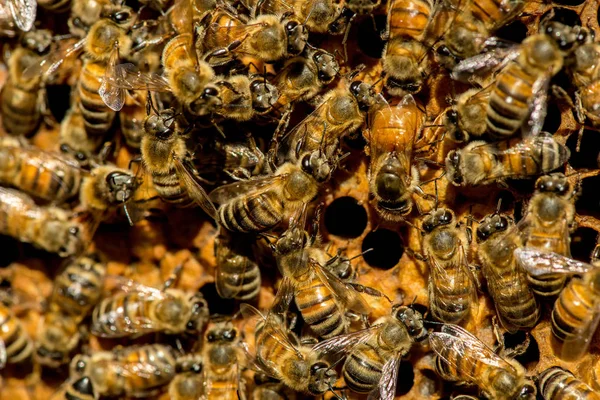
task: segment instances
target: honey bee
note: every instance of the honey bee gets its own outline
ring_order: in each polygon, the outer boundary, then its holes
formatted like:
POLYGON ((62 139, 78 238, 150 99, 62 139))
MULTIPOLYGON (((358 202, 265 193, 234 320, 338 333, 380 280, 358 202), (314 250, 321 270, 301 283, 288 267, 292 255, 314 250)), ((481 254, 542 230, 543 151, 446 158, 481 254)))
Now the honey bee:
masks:
POLYGON ((57 253, 60 257, 66 257, 76 254, 83 249, 85 232, 83 224, 71 216, 70 212, 60 208, 48 206, 44 207, 37 206, 30 196, 12 189, 0 188, 0 218, 3 222, 0 226, 0 233, 15 238, 21 242, 30 243, 37 247, 50 252, 57 253))
POLYGON ((446 130, 446 134, 453 140, 460 143, 465 142, 469 142, 470 139, 482 137, 487 132, 486 116, 492 85, 488 85, 485 89, 472 89, 468 90, 457 97, 454 105, 445 112, 444 117, 444 126, 446 130))
POLYGON ((249 300, 254 298, 258 295, 261 285, 261 276, 258 264, 254 259, 251 247, 242 237, 222 231, 215 241, 215 254, 216 264, 215 281, 217 291, 222 298, 233 298, 241 300, 249 300))
POLYGON ((10 307, 2 302, 0 302, 0 370, 7 364, 16 364, 21 362, 30 358, 33 352, 34 347, 33 342, 20 320, 15 316, 10 307))
POLYGON ((581 400, 596 400, 600 399, 600 395, 585 383, 577 378, 569 371, 557 366, 546 369, 538 375, 538 383, 540 392, 545 400, 550 400, 570 397, 571 398, 581 400))
POLYGON ((456 324, 466 319, 470 312, 471 306, 477 302, 477 290, 474 280, 469 269, 467 256, 465 252, 468 245, 466 232, 457 224, 454 213, 450 210, 441 208, 433 211, 422 220, 422 243, 423 255, 428 262, 430 274, 428 287, 431 313, 437 319, 443 322, 456 324))
MULTIPOLYGON (((567 257, 571 257, 570 248, 570 231, 573 226, 577 191, 572 189, 566 177, 561 172, 539 177, 536 183, 536 190, 531 198, 524 218, 517 226, 523 237, 523 245, 528 248, 560 254, 567 257)), ((536 295, 544 297, 549 297, 558 295, 562 289, 566 280, 565 275, 547 275, 539 277, 529 275, 530 286, 536 295)))
POLYGON ((35 360, 41 365, 56 368, 69 362, 81 339, 81 333, 79 325, 82 319, 65 314, 60 311, 50 311, 45 314, 43 321, 38 327, 38 331, 37 340, 35 344, 35 360))
POLYGON ((197 43, 201 44, 205 59, 213 66, 226 64, 238 57, 252 57, 265 62, 274 62, 300 54, 307 43, 308 31, 301 21, 292 13, 286 12, 279 14, 267 14, 259 15, 247 22, 243 21, 239 17, 224 9, 218 9, 207 15, 202 22, 197 43))
POLYGON ((474 56, 482 52, 497 29, 509 23, 519 15, 526 2, 522 0, 504 0, 500 2, 494 2, 486 0, 471 0, 464 2, 449 1, 447 7, 455 9, 451 23, 447 25, 444 35, 444 43, 438 50, 438 55, 442 64, 451 67, 458 61, 474 56), (456 11, 456 2, 459 7, 456 11))
POLYGON ((202 98, 206 98, 207 102, 202 113, 196 114, 202 116, 204 113, 209 114, 217 114, 224 118, 240 121, 248 121, 256 115, 261 115, 268 112, 279 96, 278 89, 263 78, 259 77, 249 77, 245 75, 236 75, 221 79, 217 79, 205 88, 202 98))
POLYGON ((285 217, 293 214, 316 197, 320 186, 330 178, 333 168, 330 162, 323 158, 320 150, 303 155, 298 163, 285 163, 276 170, 273 175, 258 177, 222 186, 212 191, 209 196, 212 201, 220 205, 217 211, 220 225, 232 232, 259 233, 270 229, 281 223, 285 217))
POLYGON ((383 64, 384 84, 389 94, 393 96, 402 96, 420 91, 423 83, 423 79, 431 68, 427 56, 429 49, 424 40, 427 34, 427 28, 432 17, 433 0, 393 0, 388 5, 387 29, 384 36, 388 41, 382 56, 383 64))
POLYGON ((47 30, 35 30, 24 34, 20 46, 13 51, 8 62, 8 77, 0 93, 0 114, 2 118, 2 124, 6 132, 12 135, 30 137, 36 132, 41 121, 43 109, 46 105, 44 82, 42 76, 38 75, 32 77, 24 76, 23 71, 41 60, 50 50, 52 42, 52 33, 47 30))
POLYGON ((134 174, 128 170, 118 168, 112 165, 97 166, 88 174, 83 178, 80 189, 80 202, 84 210, 102 212, 104 212, 121 205, 125 208, 125 212, 127 213, 126 205, 132 197, 136 188, 138 187, 138 182, 134 174))
POLYGON ((1 33, 4 29, 11 30, 15 27, 24 32, 30 31, 33 27, 36 19, 37 7, 37 1, 31 0, 6 0, 0 8, 0 31, 1 33))
POLYGON ((252 400, 296 400, 296 393, 292 391, 281 383, 281 382, 262 373, 254 373, 254 388, 251 397, 252 400))
POLYGON ((168 334, 189 333, 193 334, 201 331, 207 319, 208 305, 200 293, 193 293, 169 287, 172 281, 167 281, 164 290, 153 288, 127 280, 117 284, 117 291, 111 296, 105 298, 98 303, 93 310, 91 330, 93 334, 103 337, 113 338, 144 334, 155 332, 163 332, 168 334))
POLYGON ((476 337, 458 325, 444 324, 440 332, 433 332, 429 334, 430 346, 437 356, 436 372, 444 379, 450 381, 458 381, 465 384, 477 385, 484 396, 491 399, 505 400, 512 399, 535 399, 537 391, 535 385, 526 375, 526 369, 514 359, 504 359, 495 353, 476 337))
POLYGON ((312 395, 320 395, 331 389, 337 380, 337 373, 328 363, 322 360, 318 352, 312 347, 307 344, 302 344, 295 335, 284 328, 284 319, 282 315, 272 311, 265 316, 260 311, 245 303, 240 306, 241 312, 248 317, 258 319, 255 331, 255 352, 252 367, 259 372, 278 380, 288 387, 296 391, 312 395))
POLYGON ((594 126, 600 126, 600 58, 600 45, 596 42, 590 42, 582 45, 575 49, 572 54, 567 60, 567 66, 574 85, 578 89, 575 94, 576 101, 575 104, 576 115, 579 123, 583 124, 586 119, 594 126))
POLYGON ((68 20, 69 32, 77 37, 81 38, 85 37, 91 26, 100 19, 103 8, 111 4, 110 0, 72 0, 70 16, 68 20))
MULTIPOLYGON (((554 305, 551 317, 553 338, 555 339, 557 355, 564 360, 578 360, 586 352, 600 320, 600 294, 598 290, 600 277, 598 266, 577 261, 559 254, 540 250, 523 248, 515 250, 515 256, 528 273, 536 277, 550 276, 559 274, 566 275, 583 274, 583 277, 573 277, 561 292, 554 305)), ((600 254, 599 246, 595 247, 593 255, 594 259, 600 254)))
POLYGON ((235 180, 250 179, 251 177, 263 174, 269 167, 266 162, 266 157, 259 147, 251 134, 246 134, 244 139, 240 140, 232 137, 228 135, 227 141, 219 140, 214 140, 196 154, 196 166, 202 173, 209 172, 220 176, 224 173, 227 177, 235 180))
POLYGON ((420 175, 416 167, 413 163, 413 153, 424 123, 425 115, 420 109, 411 95, 407 95, 394 107, 383 107, 377 110, 372 119, 367 138, 368 144, 366 148, 370 157, 369 176, 369 187, 371 196, 373 196, 376 210, 385 220, 396 221, 400 220, 412 211, 413 202, 412 193, 423 191, 419 188, 420 175))
POLYGON ((98 395, 110 397, 121 396, 145 397, 153 394, 156 390, 170 382, 176 374, 177 358, 174 351, 171 347, 160 344, 145 345, 117 348, 112 351, 99 351, 90 356, 81 354, 74 357, 70 367, 70 376, 72 380, 84 376, 89 377, 98 395))
POLYGON ((494 182, 502 182, 506 179, 522 179, 550 172, 566 163, 570 156, 570 152, 568 148, 554 140, 550 135, 542 134, 542 135, 526 139, 512 138, 508 140, 492 143, 488 143, 481 141, 472 141, 464 148, 450 151, 445 159, 448 178, 454 185, 459 186, 490 184, 494 182))
POLYGON ((88 376, 84 376, 76 380, 65 382, 61 387, 58 392, 54 393, 50 398, 50 400, 95 400, 99 398, 95 391, 92 382, 88 376))
POLYGON ((381 95, 374 93, 373 87, 362 81, 354 81, 349 84, 331 90, 324 95, 322 101, 313 112, 286 134, 289 145, 287 160, 298 160, 299 155, 309 152, 320 150, 328 157, 332 156, 339 147, 339 142, 343 136, 351 134, 361 127, 365 120, 368 112, 373 112, 379 107, 387 104, 381 95))
POLYGON ((39 199, 57 204, 60 204, 78 194, 83 172, 77 160, 65 154, 47 152, 28 144, 24 141, 14 137, 1 137, 0 142, 0 183, 6 186, 12 186, 39 199))
POLYGON ((203 361, 196 352, 178 358, 177 363, 178 363, 177 374, 169 384, 168 393, 171 400, 192 400, 203 399, 204 390, 203 367, 203 361))
POLYGON ((144 123, 144 135, 141 142, 141 156, 144 168, 150 173, 155 189, 163 200, 181 207, 188 207, 197 204, 212 218, 216 219, 216 210, 204 190, 198 182, 197 172, 191 163, 184 137, 178 129, 174 120, 175 116, 173 109, 161 110, 159 114, 148 115, 144 123))
POLYGON ((597 378, 600 376, 600 358, 594 354, 584 360, 582 360, 578 363, 577 372, 584 382, 597 392, 600 390, 600 379, 597 378))
POLYGON ((407 355, 415 343, 426 339, 428 334, 423 324, 423 316, 417 311, 409 307, 394 305, 390 315, 382 317, 375 321, 372 326, 364 330, 332 338, 316 345, 314 350, 325 354, 342 352, 347 355, 342 371, 346 385, 353 391, 359 393, 369 393, 370 398, 393 399, 395 395, 398 375, 398 370, 402 357, 407 355))
POLYGON ((521 236, 513 229, 509 229, 514 224, 506 216, 495 213, 484 218, 477 228, 476 232, 478 247, 478 254, 482 267, 482 271, 487 281, 488 290, 495 304, 498 315, 502 324, 506 330, 513 332, 519 329, 529 329, 533 327, 539 318, 540 312, 535 296, 529 287, 525 271, 519 268, 513 252, 522 245, 521 236))
POLYGON ((280 95, 277 101, 272 108, 277 110, 290 108, 295 102, 304 101, 308 101, 314 98, 324 87, 332 82, 339 72, 339 65, 334 55, 323 50, 308 45, 303 54, 287 60, 272 80, 279 90, 280 95))
POLYGON ((551 78, 562 69, 565 54, 573 45, 572 41, 567 39, 573 35, 573 28, 554 22, 545 27, 545 33, 534 35, 527 38, 518 46, 502 51, 487 52, 460 62, 453 70, 453 78, 460 79, 472 76, 474 72, 501 65, 501 69, 495 78, 488 102, 486 117, 487 133, 494 138, 507 138, 521 128, 529 135, 536 136, 540 133, 545 119, 549 83, 551 78))
POLYGON ((206 332, 203 352, 204 368, 204 395, 207 400, 217 399, 230 400, 238 400, 238 393, 245 393, 244 381, 241 375, 241 355, 239 351, 238 343, 240 339, 237 329, 229 322, 218 322, 206 332))
POLYGON ((344 7, 359 15, 369 15, 373 13, 381 4, 381 0, 345 0, 344 3, 344 7))
POLYGON ((276 298, 286 299, 293 297, 297 307, 305 321, 317 336, 327 339, 347 332, 351 322, 345 313, 349 312, 362 315, 369 315, 369 307, 355 288, 343 282, 328 269, 321 265, 325 263, 318 258, 322 253, 312 247, 314 239, 310 238, 307 232, 295 220, 276 242, 273 249, 278 268, 284 278, 278 290, 276 298))

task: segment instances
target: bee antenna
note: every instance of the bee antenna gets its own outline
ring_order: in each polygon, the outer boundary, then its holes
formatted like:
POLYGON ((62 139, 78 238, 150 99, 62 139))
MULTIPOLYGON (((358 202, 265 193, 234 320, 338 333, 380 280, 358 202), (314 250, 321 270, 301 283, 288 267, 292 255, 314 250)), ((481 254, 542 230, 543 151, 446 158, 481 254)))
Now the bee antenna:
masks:
POLYGON ((134 224, 129 213, 128 208, 127 210, 127 205, 124 199, 123 202, 123 209, 126 216, 128 222, 130 226, 133 226, 134 224))
POLYGON ((443 323, 435 321, 425 320, 424 318, 423 323, 425 323, 435 325, 440 325, 442 326, 446 324, 444 323, 443 323))
POLYGON ((351 80, 353 80, 360 72, 366 68, 366 65, 364 64, 360 64, 347 74, 346 79, 351 80))
POLYGON ((316 3, 314 3, 310 10, 305 19, 302 23, 303 25, 307 25, 306 24, 308 20, 311 16, 316 6, 316 3))
POLYGON ((496 208, 492 216, 498 215, 500 212, 502 202, 502 198, 499 198, 497 204, 496 208))
MULTIPOLYGON (((422 232, 422 229, 413 223, 407 220, 406 221, 402 221, 413 228, 418 230, 418 231, 422 232)), ((423 214, 421 210, 419 210, 420 215, 423 215, 424 213, 423 214)), ((417 207, 418 209, 418 206, 417 207)))
POLYGON ((371 248, 364 250, 360 253, 350 258, 348 258, 348 261, 351 261, 365 255, 366 254, 371 252, 374 251, 374 248, 371 248))

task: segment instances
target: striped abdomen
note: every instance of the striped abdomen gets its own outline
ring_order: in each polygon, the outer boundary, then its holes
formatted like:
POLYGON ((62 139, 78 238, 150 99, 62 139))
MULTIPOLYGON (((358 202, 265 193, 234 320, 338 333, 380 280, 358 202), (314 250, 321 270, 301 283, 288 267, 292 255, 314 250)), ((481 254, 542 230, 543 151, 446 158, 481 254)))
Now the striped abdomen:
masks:
MULTIPOLYGON (((564 240, 564 238, 570 238, 566 223, 557 223, 558 229, 547 228, 545 231, 543 226, 533 230, 526 243, 526 247, 537 249, 544 251, 550 251, 567 257, 571 257, 570 248, 570 239, 564 240), (563 228, 568 231, 562 232, 563 228)), ((528 274, 528 278, 531 289, 537 295, 541 297, 548 297, 557 296, 563 288, 566 281, 566 276, 562 274, 535 276, 528 274)))
POLYGON ((537 74, 532 74, 526 71, 518 64, 511 64, 504 69, 498 76, 487 107, 487 124, 489 135, 499 138, 504 138, 513 134, 519 129, 529 114, 529 104, 533 91, 533 86, 538 76, 537 74))
POLYGON ((0 146, 0 183, 5 185, 12 186, 37 198, 56 203, 61 203, 75 196, 78 192, 82 177, 79 167, 73 162, 61 159, 62 155, 43 152, 35 149, 19 147, 6 147, 0 146))
POLYGON ((102 136, 111 128, 116 113, 107 106, 99 95, 99 91, 101 84, 101 79, 105 74, 106 66, 101 62, 95 62, 86 60, 81 71, 78 87, 79 101, 78 105, 83 117, 86 131, 89 135, 102 136))
POLYGON ((53 394, 50 400, 93 400, 97 399, 97 396, 93 386, 93 384, 89 377, 84 376, 66 385, 63 390, 57 393, 53 394))
POLYGON ((284 202, 275 191, 267 191, 250 197, 242 195, 220 206, 218 210, 219 218, 221 225, 227 229, 234 232, 260 232, 268 230, 279 224, 283 218, 284 206, 284 202))
POLYGON ((19 319, 15 317, 10 309, 2 304, 0 304, 0 340, 2 340, 6 349, 7 361, 9 363, 17 363, 22 361, 31 356, 33 349, 33 343, 19 319))
POLYGON ((170 162, 171 168, 167 170, 152 170, 152 179, 155 188, 162 200, 183 208, 193 206, 194 202, 190 197, 185 187, 181 183, 174 165, 170 162))
POLYGON ((106 266, 102 263, 96 261, 86 256, 77 259, 66 267, 62 273, 55 278, 54 287, 50 307, 59 310, 63 313, 79 320, 83 319, 96 304, 102 295, 104 274, 106 273, 106 266))
POLYGON ((570 154, 569 149, 557 142, 551 137, 542 135, 529 140, 523 140, 516 138, 495 143, 495 145, 501 154, 495 156, 502 165, 501 172, 496 176, 489 176, 494 179, 510 177, 515 178, 524 178, 549 172, 561 166, 569 159, 570 154))
POLYGON ((41 118, 38 101, 38 85, 30 89, 21 88, 9 77, 5 83, 0 94, 0 110, 2 117, 2 123, 5 130, 11 135, 31 137, 36 131, 40 124, 41 118))
POLYGON ((543 371, 538 377, 538 384, 542 395, 545 400, 563 399, 578 400, 600 400, 600 395, 595 392, 592 388, 582 381, 576 378, 571 372, 556 366, 543 371))
POLYGON ((65 11, 69 8, 71 4, 71 0, 38 0, 38 5, 46 9, 56 13, 61 13, 65 11))
POLYGON ((513 273, 503 274, 498 281, 493 283, 493 287, 490 291, 502 320, 506 322, 517 329, 522 329, 533 328, 539 317, 539 309, 533 292, 529 288, 525 273, 513 273))
POLYGON ((260 290, 261 280, 260 270, 257 263, 250 259, 246 256, 232 253, 229 253, 230 257, 221 261, 217 265, 216 286, 221 297, 228 298, 234 298, 240 300, 248 300, 257 296, 260 290))
POLYGON ((600 104, 600 79, 596 79, 596 80, 580 89, 579 93, 584 111, 587 117, 594 126, 600 126, 600 107, 597 105, 600 104))
POLYGON ((498 26, 499 23, 507 24, 512 16, 516 17, 518 13, 524 6, 525 2, 521 0, 470 0, 470 9, 476 19, 478 19, 483 22, 488 29, 492 29, 498 26))
POLYGON ((318 336, 326 339, 346 332, 347 324, 342 310, 336 301, 333 293, 321 280, 316 278, 306 280, 298 284, 296 288, 295 297, 296 304, 304 320, 318 336))
POLYGON ((153 302, 148 299, 148 296, 144 297, 135 292, 128 293, 120 292, 112 297, 104 299, 94 308, 93 315, 93 331, 100 336, 109 337, 121 337, 131 335, 131 321, 149 320, 154 321, 152 313, 153 302))
POLYGON ((388 16, 388 28, 390 38, 403 37, 410 39, 420 39, 428 25, 431 14, 431 10, 432 4, 427 0, 395 0, 388 5, 389 9, 388 16))
POLYGON ((343 374, 346 385, 353 391, 359 393, 366 393, 372 391, 378 384, 381 377, 383 366, 387 360, 384 359, 378 351, 377 336, 365 343, 359 345, 350 353, 345 362, 343 368, 343 374))
POLYGON ((572 339, 589 321, 590 315, 594 315, 597 300, 589 285, 586 285, 580 278, 574 278, 563 290, 556 301, 553 309, 551 318, 553 335, 560 343, 572 339))
POLYGON ((207 32, 203 42, 204 50, 206 51, 222 47, 226 47, 234 41, 244 39, 244 37, 239 37, 239 27, 242 23, 240 21, 233 18, 225 12, 219 11, 214 13, 212 18, 207 28, 207 32))
POLYGON ((430 304, 430 309, 434 317, 440 321, 447 323, 457 324, 468 316, 474 294, 475 288, 473 282, 468 278, 469 273, 462 270, 465 266, 455 263, 439 264, 445 270, 445 274, 439 277, 434 268, 430 269, 431 273, 429 282, 430 304))
POLYGON ((168 384, 174 378, 176 371, 176 361, 173 355, 171 348, 165 345, 157 344, 150 344, 131 348, 118 357, 118 364, 143 365, 148 365, 153 367, 156 373, 125 374, 124 376, 118 373, 118 365, 116 373, 120 375, 125 393, 136 398, 152 389, 168 384))
POLYGON ((210 384, 206 399, 207 400, 238 400, 238 390, 239 382, 231 382, 232 376, 235 380, 238 375, 230 373, 232 369, 237 367, 235 365, 231 365, 226 368, 217 367, 210 371, 210 384))

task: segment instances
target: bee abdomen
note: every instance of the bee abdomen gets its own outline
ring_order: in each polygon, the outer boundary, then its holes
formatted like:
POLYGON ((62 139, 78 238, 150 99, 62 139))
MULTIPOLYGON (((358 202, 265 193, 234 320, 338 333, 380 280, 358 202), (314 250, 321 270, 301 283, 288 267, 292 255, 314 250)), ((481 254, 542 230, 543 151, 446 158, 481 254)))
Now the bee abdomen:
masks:
POLYGON ((189 196, 186 190, 182 186, 180 181, 177 176, 175 169, 171 169, 164 173, 156 171, 152 171, 152 178, 155 188, 162 199, 167 202, 182 208, 193 206, 193 201, 189 196))
POLYGON ((79 84, 79 105, 84 121, 86 132, 92 135, 103 135, 109 130, 111 126, 116 113, 106 106, 99 94, 99 90, 101 84, 99 79, 95 74, 104 74, 104 66, 93 63, 86 63, 81 73, 79 84))
POLYGON ((504 137, 512 135, 522 124, 529 112, 529 99, 531 96, 532 89, 530 81, 532 78, 528 75, 519 67, 515 67, 506 69, 498 78, 490 99, 487 110, 487 123, 488 129, 491 135, 497 137, 504 137))
POLYGON ((223 282, 225 286, 228 286, 231 293, 235 292, 239 286, 239 279, 242 279, 241 285, 242 285, 237 294, 235 294, 235 298, 239 300, 248 300, 257 296, 260 290, 261 282, 261 276, 259 267, 256 263, 248 262, 245 272, 238 270, 237 266, 231 266, 226 263, 222 268, 223 282), (239 275, 243 272, 243 275, 239 275))
POLYGON ((343 373, 346 384, 351 390, 360 393, 365 393, 369 392, 378 384, 381 377, 383 365, 383 361, 373 346, 366 343, 350 354, 345 363, 343 369, 343 373))
POLYGON ((40 123, 40 113, 38 109, 37 95, 37 91, 25 91, 13 85, 10 79, 8 79, 1 93, 0 100, 0 109, 2 117, 2 123, 4 128, 9 134, 30 137, 37 129, 40 123))
POLYGON ((221 206, 218 211, 221 224, 228 230, 236 232, 261 232, 272 228, 280 223, 282 219, 284 206, 282 200, 268 193, 265 193, 247 200, 242 199, 232 201, 221 206))
POLYGON ((548 369, 541 373, 538 378, 541 393, 544 399, 562 399, 595 400, 600 399, 600 396, 590 387, 582 381, 578 379, 570 372, 559 367, 555 366, 548 369))
POLYGON ((537 276, 528 275, 529 285, 534 293, 538 296, 543 297, 550 297, 557 296, 561 291, 564 286, 566 280, 566 276, 557 275, 541 276, 537 276))
POLYGON ((33 350, 33 344, 31 340, 18 319, 12 315, 8 309, 0 309, 0 338, 4 343, 6 349, 7 361, 11 363, 17 363, 23 361, 31 355, 33 350))
POLYGON ((341 312, 332 294, 323 283, 316 281, 311 285, 305 286, 298 289, 295 296, 296 303, 305 321, 320 337, 329 338, 344 332, 346 325, 341 312))
POLYGON ((551 317, 552 325, 552 331, 556 339, 563 342, 578 331, 586 322, 587 316, 592 315, 591 311, 594 307, 594 303, 587 294, 586 288, 579 282, 573 280, 561 293, 554 306, 551 317))

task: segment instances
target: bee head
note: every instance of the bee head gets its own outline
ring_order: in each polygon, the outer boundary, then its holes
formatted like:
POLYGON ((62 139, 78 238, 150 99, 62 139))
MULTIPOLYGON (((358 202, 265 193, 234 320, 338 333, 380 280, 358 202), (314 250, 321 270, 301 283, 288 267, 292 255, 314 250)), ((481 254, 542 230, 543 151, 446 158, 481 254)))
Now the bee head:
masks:
POLYGON ((484 242, 497 232, 501 232, 506 231, 509 225, 509 221, 508 218, 502 215, 492 215, 494 216, 489 216, 478 226, 476 231, 477 237, 478 242, 484 242))
POLYGON ((85 374, 91 357, 81 354, 74 357, 70 364, 71 376, 81 376, 85 374))
POLYGON ((134 176, 128 172, 122 171, 115 171, 110 173, 106 177, 106 183, 111 194, 111 201, 117 203, 122 203, 126 202, 130 199, 137 184, 134 176))
POLYGON ((294 19, 292 19, 284 14, 282 18, 282 23, 285 27, 286 34, 287 38, 287 51, 288 55, 293 56, 300 54, 304 49, 306 45, 308 37, 308 32, 305 26, 294 19))
POLYGON ((418 311, 411 307, 396 305, 392 308, 392 315, 397 319, 404 324, 407 330, 411 337, 418 341, 423 340, 427 335, 427 331, 424 326, 422 314, 418 311))
POLYGON ((172 112, 169 110, 163 110, 160 115, 151 114, 147 117, 144 122, 144 129, 146 133, 155 137, 160 140, 167 140, 173 137, 174 131, 174 118, 172 112))
POLYGON ((445 225, 449 225, 454 219, 454 215, 452 211, 447 209, 442 208, 433 211, 432 213, 425 217, 423 221, 422 226, 423 231, 429 233, 433 231, 436 227, 445 225))
POLYGON ((90 398, 97 398, 94 389, 93 384, 90 378, 86 376, 84 376, 74 382, 72 386, 77 392, 77 393, 90 396, 90 398))
POLYGON ((208 319, 208 306, 206 301, 200 293, 195 293, 190 300, 192 306, 191 315, 186 325, 186 331, 193 333, 197 333, 203 330, 204 326, 208 319))
POLYGON ((373 94, 371 85, 369 85, 366 83, 358 80, 352 82, 350 86, 350 91, 356 99, 359 107, 362 111, 367 111, 373 102, 373 94))
POLYGON ((337 380, 337 374, 335 370, 330 368, 328 364, 322 361, 318 361, 310 366, 310 373, 308 386, 308 390, 311 394, 316 395, 320 395, 324 393, 334 385, 337 380))
POLYGON ((317 182, 322 183, 328 181, 331 177, 332 171, 333 173, 332 167, 328 160, 323 156, 321 151, 314 151, 314 152, 305 154, 302 158, 301 163, 301 167, 304 172, 312 176, 317 182))
POLYGON ((535 187, 537 191, 547 193, 555 193, 562 196, 570 192, 570 185, 565 175, 561 173, 553 173, 555 174, 545 175, 537 179, 535 187))
POLYGON ((448 153, 445 161, 447 174, 450 181, 456 186, 460 186, 464 183, 464 179, 461 172, 460 168, 461 160, 461 155, 460 151, 453 150, 448 153))
POLYGON ((528 379, 527 380, 523 385, 522 385, 518 394, 516 398, 518 400, 532 400, 536 399, 537 394, 537 390, 535 384, 528 379))
POLYGON ((319 81, 323 84, 327 84, 331 82, 337 75, 339 70, 339 65, 334 56, 327 52, 321 50, 317 50, 312 57, 312 58, 317 68, 319 81))
POLYGON ((268 82, 265 78, 261 77, 259 79, 255 79, 251 82, 250 89, 252 97, 252 108, 260 113, 264 113, 270 110, 272 106, 277 100, 279 97, 279 91, 277 87, 268 82))

